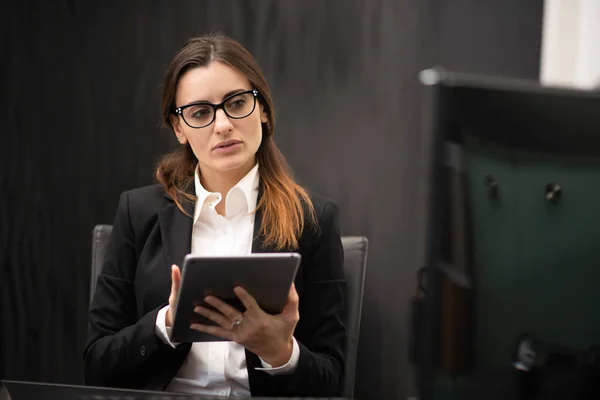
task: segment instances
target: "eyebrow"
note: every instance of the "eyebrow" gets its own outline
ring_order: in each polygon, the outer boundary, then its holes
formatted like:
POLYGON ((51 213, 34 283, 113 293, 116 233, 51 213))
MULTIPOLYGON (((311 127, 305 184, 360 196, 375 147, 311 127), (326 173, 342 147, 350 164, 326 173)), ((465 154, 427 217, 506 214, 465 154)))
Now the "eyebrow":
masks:
MULTIPOLYGON (((252 89, 237 88, 226 93, 222 96, 221 101, 222 101, 226 98, 232 95, 250 90, 252 89)), ((205 104, 203 103, 209 104, 213 104, 207 100, 197 100, 188 103, 183 106, 182 107, 190 105, 201 104, 205 104)))

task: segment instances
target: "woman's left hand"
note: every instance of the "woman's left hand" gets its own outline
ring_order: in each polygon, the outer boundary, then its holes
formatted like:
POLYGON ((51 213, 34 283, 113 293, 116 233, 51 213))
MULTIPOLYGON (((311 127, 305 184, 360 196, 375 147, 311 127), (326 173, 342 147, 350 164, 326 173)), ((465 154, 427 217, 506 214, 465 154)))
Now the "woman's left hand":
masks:
POLYGON ((217 310, 212 310, 198 305, 193 311, 217 323, 220 326, 215 326, 200 324, 192 324, 190 328, 219 337, 237 342, 275 368, 286 364, 292 355, 293 347, 293 334, 299 319, 298 305, 299 297, 293 284, 288 295, 288 300, 282 312, 276 315, 271 315, 263 311, 252 296, 246 290, 239 286, 234 288, 234 292, 244 305, 247 310, 243 313, 218 298, 211 296, 206 297, 205 301, 217 310))

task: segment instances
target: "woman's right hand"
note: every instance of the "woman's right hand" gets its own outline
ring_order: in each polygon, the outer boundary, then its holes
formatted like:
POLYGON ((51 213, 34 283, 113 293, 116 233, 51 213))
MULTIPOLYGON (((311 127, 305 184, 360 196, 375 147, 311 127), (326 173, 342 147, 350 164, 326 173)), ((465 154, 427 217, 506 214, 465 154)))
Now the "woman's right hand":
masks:
POLYGON ((167 311, 165 319, 165 323, 167 327, 172 327, 173 323, 173 312, 180 286, 181 279, 181 275, 179 267, 177 265, 173 264, 171 268, 171 275, 172 281, 171 292, 169 298, 169 307, 167 311))

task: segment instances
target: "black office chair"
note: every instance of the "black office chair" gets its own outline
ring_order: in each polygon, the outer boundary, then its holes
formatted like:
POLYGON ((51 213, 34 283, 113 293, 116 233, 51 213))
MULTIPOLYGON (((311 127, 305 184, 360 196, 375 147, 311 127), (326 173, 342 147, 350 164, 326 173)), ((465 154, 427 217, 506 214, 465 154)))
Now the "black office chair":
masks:
MULTIPOLYGON (((346 301, 347 315, 346 319, 347 339, 345 355, 346 364, 343 396, 347 398, 353 398, 356 363, 360 329, 363 296, 364 280, 365 276, 368 242, 367 238, 358 236, 354 237, 342 237, 342 243, 344 251, 344 268, 347 282, 346 301)), ((98 276, 101 270, 107 245, 112 231, 112 225, 96 225, 93 231, 91 274, 90 303, 93 296, 98 276)))
POLYGON ((342 243, 344 251, 344 265, 345 277, 347 282, 346 295, 346 308, 347 312, 346 319, 347 338, 345 356, 345 371, 343 397, 349 398, 353 398, 357 354, 359 339, 363 297, 364 279, 365 279, 368 241, 366 237, 354 236, 356 237, 342 237, 342 243))
POLYGON ((107 246, 112 232, 112 225, 96 225, 93 230, 92 247, 92 252, 90 284, 90 293, 89 300, 91 304, 94 295, 97 279, 101 271, 107 246))

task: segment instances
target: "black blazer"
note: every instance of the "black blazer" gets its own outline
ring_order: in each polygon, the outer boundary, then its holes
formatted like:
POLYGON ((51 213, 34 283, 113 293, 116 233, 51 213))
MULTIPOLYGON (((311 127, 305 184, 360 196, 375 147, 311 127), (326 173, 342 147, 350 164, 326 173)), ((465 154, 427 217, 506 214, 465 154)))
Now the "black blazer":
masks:
MULTIPOLYGON (((90 309, 90 328, 89 337, 84 353, 85 376, 87 384, 150 390, 164 390, 177 373, 191 348, 190 342, 172 348, 155 335, 155 323, 159 310, 167 304, 171 286, 170 267, 173 263, 182 266, 183 258, 191 249, 192 218, 181 212, 159 184, 124 192, 120 197, 111 237, 90 309)), ((258 356, 246 350, 246 354, 250 391, 253 396, 318 397, 340 396, 343 386, 345 326, 343 255, 338 224, 338 208, 333 202, 311 196, 318 220, 318 229, 306 227, 301 237, 298 251, 303 257, 295 283, 300 298, 299 309, 300 319, 294 334, 300 348, 300 356, 295 374, 273 376, 254 368, 262 366, 258 356)), ((260 213, 256 214, 252 252, 272 252, 257 235, 260 227, 260 213)), ((186 211, 193 216, 193 205, 188 205, 186 211)))

